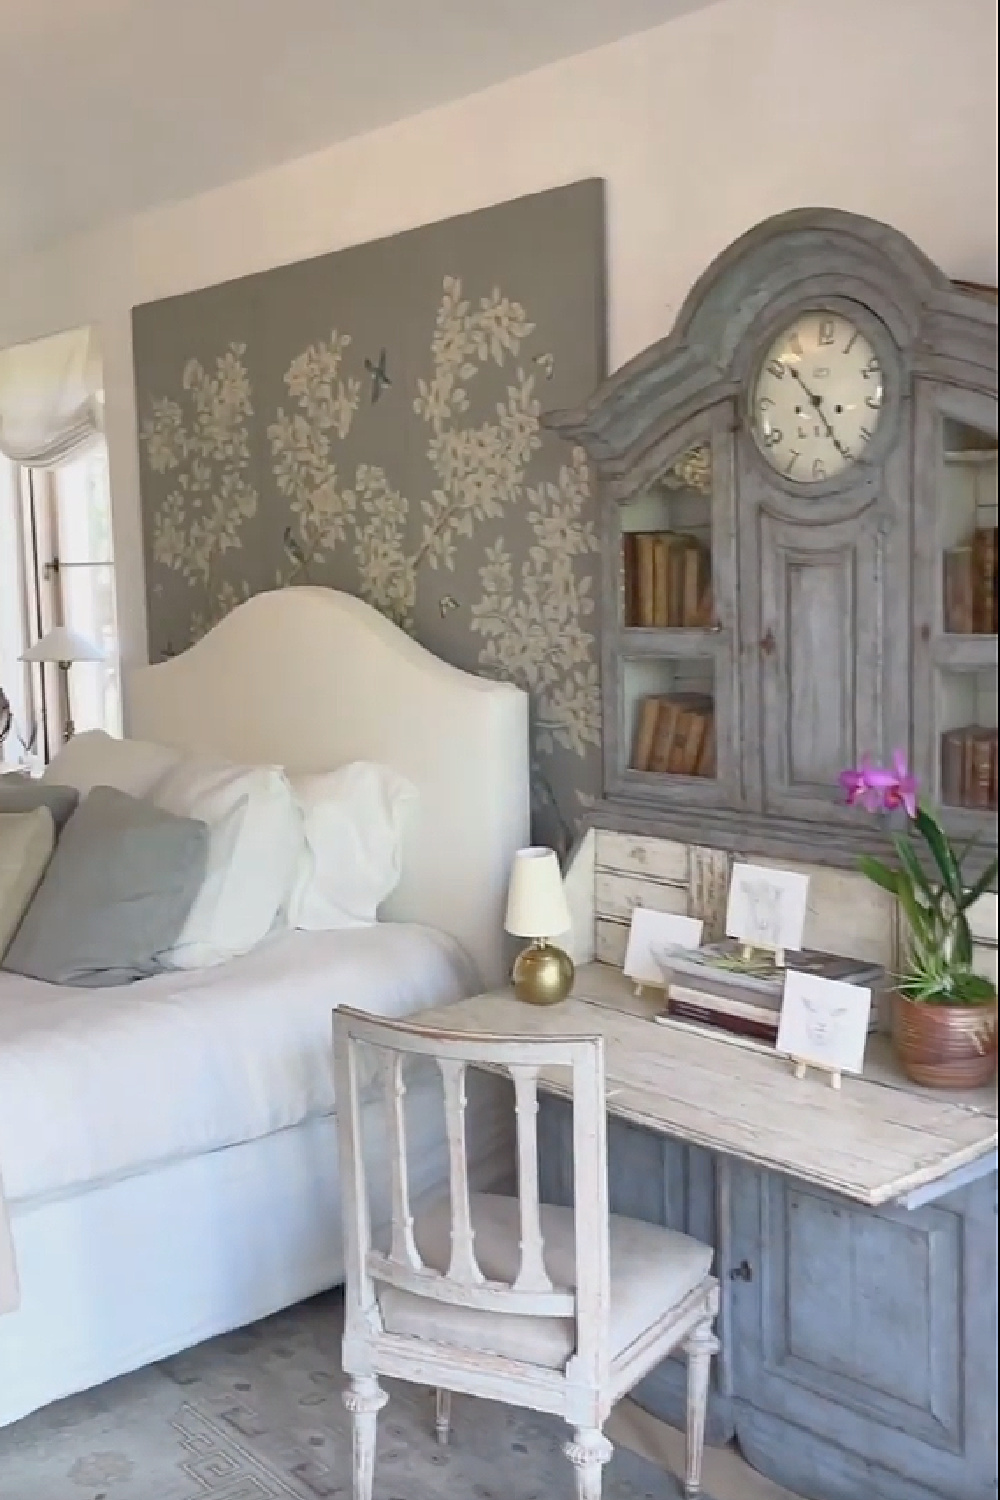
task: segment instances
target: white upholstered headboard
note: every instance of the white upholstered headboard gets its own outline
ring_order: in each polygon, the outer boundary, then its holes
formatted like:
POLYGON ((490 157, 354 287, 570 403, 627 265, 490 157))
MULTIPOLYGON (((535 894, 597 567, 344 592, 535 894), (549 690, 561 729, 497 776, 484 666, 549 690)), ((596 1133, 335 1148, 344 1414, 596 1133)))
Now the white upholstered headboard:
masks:
POLYGON ((486 984, 503 977, 503 904, 513 851, 529 841, 528 701, 521 689, 464 672, 440 661, 367 604, 350 595, 317 587, 295 587, 257 595, 236 609, 190 650, 164 663, 135 670, 127 681, 126 716, 129 736, 249 763, 278 763, 294 771, 327 770, 360 758, 393 766, 418 786, 420 807, 409 831, 403 879, 382 913, 384 917, 428 923, 454 936, 476 961, 486 984))

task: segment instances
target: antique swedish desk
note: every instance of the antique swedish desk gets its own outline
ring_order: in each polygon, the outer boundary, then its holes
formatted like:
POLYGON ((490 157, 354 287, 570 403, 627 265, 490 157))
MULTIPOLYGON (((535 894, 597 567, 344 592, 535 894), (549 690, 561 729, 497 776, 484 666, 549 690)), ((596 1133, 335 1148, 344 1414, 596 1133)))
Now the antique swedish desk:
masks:
MULTIPOLYGON (((909 1084, 895 1068, 885 1039, 871 1038, 864 1077, 845 1079, 838 1093, 818 1074, 795 1080, 789 1064, 758 1044, 727 1039, 681 1023, 654 1024, 662 999, 637 997, 618 969, 596 962, 580 969, 571 999, 547 1010, 520 1004, 505 990, 423 1013, 420 1021, 459 1030, 528 1034, 602 1034, 606 1044, 611 1209, 688 1231, 714 1244, 723 1293, 720 1355, 710 1410, 710 1440, 736 1439, 751 1464, 798 1493, 827 1500, 988 1500, 996 1496, 997 1350, 997 1089, 936 1094, 909 1084)), ((546 1075, 540 1129, 543 1193, 549 1201, 569 1201, 571 1184, 570 1113, 563 1079, 546 1075)), ((682 1425, 683 1368, 670 1360, 641 1385, 636 1396, 650 1411, 682 1425)))

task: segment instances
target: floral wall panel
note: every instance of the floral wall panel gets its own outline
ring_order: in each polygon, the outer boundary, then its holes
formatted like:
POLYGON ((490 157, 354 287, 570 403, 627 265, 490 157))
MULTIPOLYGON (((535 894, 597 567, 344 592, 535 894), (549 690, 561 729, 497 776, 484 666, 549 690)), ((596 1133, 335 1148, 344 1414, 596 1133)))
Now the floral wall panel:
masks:
POLYGON ((515 681, 531 693, 536 835, 564 850, 600 784, 599 601, 594 493, 583 452, 539 427, 543 410, 576 406, 600 383, 604 370, 604 184, 588 180, 368 244, 133 309, 133 335, 151 660, 183 650, 240 601, 262 589, 317 582, 361 595, 437 654, 462 668, 515 681))

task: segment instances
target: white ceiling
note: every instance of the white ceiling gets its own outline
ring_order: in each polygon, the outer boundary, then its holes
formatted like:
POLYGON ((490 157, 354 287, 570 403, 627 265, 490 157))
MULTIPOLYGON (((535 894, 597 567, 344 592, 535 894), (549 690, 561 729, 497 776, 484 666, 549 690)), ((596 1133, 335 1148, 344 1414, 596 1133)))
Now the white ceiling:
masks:
POLYGON ((196 193, 454 99, 560 59, 656 26, 709 0, 352 0, 92 0, 0 0, 0 258, 21 253, 114 218, 196 193))

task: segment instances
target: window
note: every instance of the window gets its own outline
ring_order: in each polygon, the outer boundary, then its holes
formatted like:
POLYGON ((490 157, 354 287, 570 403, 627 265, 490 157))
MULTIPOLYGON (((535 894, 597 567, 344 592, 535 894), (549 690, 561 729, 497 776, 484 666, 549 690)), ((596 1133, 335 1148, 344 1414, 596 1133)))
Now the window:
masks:
POLYGON ((110 497, 106 443, 102 439, 71 460, 47 470, 3 464, 0 482, 0 658, 4 688, 14 710, 15 727, 3 749, 6 760, 50 759, 64 738, 69 721, 76 731, 98 728, 121 733, 121 698, 116 629, 110 497), (19 661, 20 654, 55 625, 64 625, 99 648, 105 658, 98 662, 74 661, 64 679, 56 664, 26 666, 19 661))
POLYGON ((22 763, 33 748, 33 718, 30 697, 30 672, 18 658, 29 641, 26 591, 23 570, 24 552, 18 469, 0 454, 0 685, 14 715, 10 731, 0 743, 0 764, 14 765, 22 763))
POLYGON ((100 728, 119 735, 121 731, 121 698, 116 625, 110 494, 106 443, 101 442, 73 461, 48 472, 51 537, 55 550, 47 564, 61 605, 61 621, 101 649, 103 662, 78 662, 70 669, 72 716, 76 730, 100 728))

